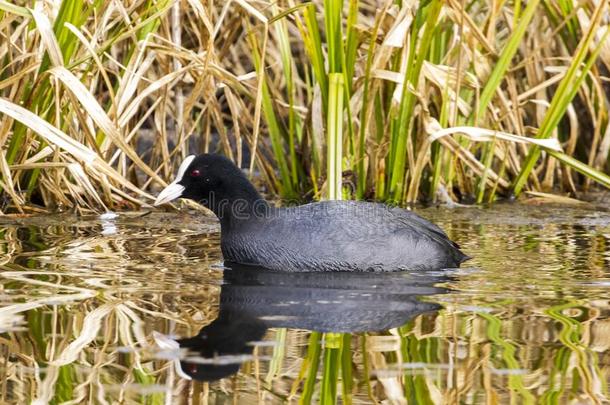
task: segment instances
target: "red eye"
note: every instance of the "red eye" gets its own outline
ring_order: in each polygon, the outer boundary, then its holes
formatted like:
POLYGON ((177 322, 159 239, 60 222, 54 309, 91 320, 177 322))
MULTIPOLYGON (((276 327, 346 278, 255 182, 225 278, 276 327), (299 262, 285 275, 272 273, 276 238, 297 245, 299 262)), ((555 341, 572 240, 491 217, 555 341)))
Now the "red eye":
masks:
POLYGON ((191 171, 190 174, 193 177, 199 177, 201 173, 200 172, 199 170, 195 169, 191 171))

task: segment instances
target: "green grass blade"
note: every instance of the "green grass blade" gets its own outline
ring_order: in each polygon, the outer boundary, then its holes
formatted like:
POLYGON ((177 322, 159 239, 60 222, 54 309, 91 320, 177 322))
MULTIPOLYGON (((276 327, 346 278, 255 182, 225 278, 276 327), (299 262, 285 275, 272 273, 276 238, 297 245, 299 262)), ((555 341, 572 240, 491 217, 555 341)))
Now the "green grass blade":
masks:
POLYGON ((357 187, 356 198, 362 199, 365 193, 367 178, 365 167, 366 139, 366 133, 368 129, 369 111, 369 87, 370 89, 373 62, 376 48, 376 40, 382 18, 377 17, 372 31, 367 54, 367 58, 364 77, 362 106, 360 112, 360 121, 357 159, 357 187))
MULTIPOLYGON (((264 117, 267 124, 274 156, 278 165, 281 179, 281 193, 284 198, 295 198, 295 191, 292 184, 292 179, 288 163, 286 159, 283 141, 284 135, 275 112, 273 103, 267 83, 264 81, 262 85, 262 108, 264 117)), ((250 37, 253 61, 258 75, 264 78, 260 80, 266 80, 261 64, 262 60, 257 40, 255 34, 251 32, 250 37)))
POLYGON ((515 29, 511 35, 505 47, 500 55, 488 80, 480 95, 478 108, 476 111, 476 116, 471 117, 471 125, 475 123, 477 118, 480 119, 488 107, 495 92, 502 81, 508 68, 522 41, 524 35, 530 23, 539 4, 539 0, 530 0, 528 3, 515 29))
MULTIPOLYGON (((585 79, 593 64, 601 51, 603 43, 608 37, 610 29, 607 29, 602 39, 587 60, 586 58, 588 51, 590 45, 595 36, 596 28, 593 20, 588 34, 581 42, 579 47, 579 51, 572 61, 554 96, 536 137, 544 139, 550 137, 554 130, 559 124, 560 121, 585 79)), ((541 153, 540 148, 536 146, 532 146, 519 174, 514 181, 513 191, 516 196, 520 194, 541 153)), ((578 168, 592 174, 596 173, 593 168, 585 169, 582 163, 577 163, 576 159, 563 159, 570 162, 578 168)), ((593 179, 602 183, 606 184, 605 176, 601 176, 596 174, 593 179)))
POLYGON ((326 111, 328 102, 328 81, 322 49, 322 44, 319 26, 316 17, 316 9, 314 4, 309 4, 304 11, 306 29, 304 37, 305 49, 308 54, 312 64, 314 75, 319 84, 323 101, 323 110, 326 111))

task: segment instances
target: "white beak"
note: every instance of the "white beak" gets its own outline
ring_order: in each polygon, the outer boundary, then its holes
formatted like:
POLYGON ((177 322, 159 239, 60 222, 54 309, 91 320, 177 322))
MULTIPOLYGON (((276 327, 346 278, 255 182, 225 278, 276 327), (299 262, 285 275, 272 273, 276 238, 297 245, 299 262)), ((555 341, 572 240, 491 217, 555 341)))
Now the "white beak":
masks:
POLYGON ((154 203, 154 207, 172 201, 181 196, 185 188, 181 185, 176 182, 172 182, 172 183, 162 190, 157 197, 154 203))
POLYGON ((184 160, 180 166, 175 180, 171 183, 164 189, 160 192, 154 203, 154 207, 172 201, 181 196, 184 191, 185 187, 179 184, 178 184, 182 179, 187 169, 195 158, 195 155, 190 155, 184 160))

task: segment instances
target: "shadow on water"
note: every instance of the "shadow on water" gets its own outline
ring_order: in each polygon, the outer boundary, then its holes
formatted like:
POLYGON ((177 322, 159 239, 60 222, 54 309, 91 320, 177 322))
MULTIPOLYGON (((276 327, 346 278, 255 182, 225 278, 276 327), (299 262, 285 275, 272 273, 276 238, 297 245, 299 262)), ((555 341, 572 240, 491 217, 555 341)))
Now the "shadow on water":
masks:
POLYGON ((378 332, 402 326, 418 315, 438 310, 441 305, 423 301, 419 298, 435 294, 444 294, 449 291, 436 285, 450 280, 449 271, 410 273, 280 273, 261 268, 233 266, 224 272, 224 283, 221 288, 218 318, 200 330, 199 335, 179 341, 180 347, 188 350, 186 359, 181 362, 182 370, 195 379, 203 381, 217 380, 237 372, 242 362, 249 359, 257 341, 261 340, 269 328, 282 328, 301 329, 318 332, 344 333, 359 332, 378 332))

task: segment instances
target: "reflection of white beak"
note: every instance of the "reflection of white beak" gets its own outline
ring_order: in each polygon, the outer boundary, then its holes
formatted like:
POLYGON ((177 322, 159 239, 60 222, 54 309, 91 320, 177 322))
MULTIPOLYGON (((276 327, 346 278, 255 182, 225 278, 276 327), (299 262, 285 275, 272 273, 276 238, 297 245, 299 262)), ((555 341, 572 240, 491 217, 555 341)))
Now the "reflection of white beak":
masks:
MULTIPOLYGON (((168 354, 178 357, 180 356, 180 350, 179 343, 171 338, 156 331, 153 331, 153 337, 158 346, 162 351, 166 351, 171 352, 168 354)), ((192 380, 192 378, 182 370, 181 364, 179 358, 176 357, 173 361, 177 375, 178 375, 182 378, 189 380, 192 380)))
POLYGON ((178 184, 182 179, 187 169, 195 158, 195 155, 190 155, 184 160, 180 166, 175 180, 164 189, 160 193, 154 203, 154 207, 171 201, 176 199, 180 197, 184 191, 185 187, 179 184, 178 184))
POLYGON ((160 192, 155 201, 153 206, 157 206, 171 201, 181 196, 185 188, 181 185, 175 182, 173 182, 160 192))

